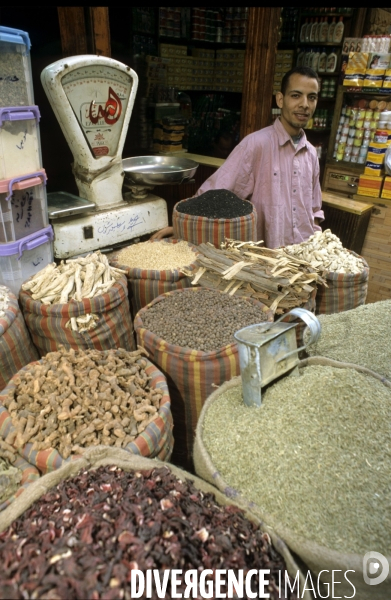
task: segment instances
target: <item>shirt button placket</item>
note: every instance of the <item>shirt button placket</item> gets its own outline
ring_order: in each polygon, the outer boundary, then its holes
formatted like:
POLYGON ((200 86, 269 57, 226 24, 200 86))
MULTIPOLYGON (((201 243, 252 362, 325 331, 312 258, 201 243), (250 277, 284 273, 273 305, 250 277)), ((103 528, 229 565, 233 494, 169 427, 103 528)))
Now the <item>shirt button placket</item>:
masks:
POLYGON ((293 175, 292 182, 293 186, 292 209, 292 219, 293 229, 296 229, 296 223, 297 225, 296 218, 297 199, 298 179, 298 160, 296 157, 293 162, 293 175))

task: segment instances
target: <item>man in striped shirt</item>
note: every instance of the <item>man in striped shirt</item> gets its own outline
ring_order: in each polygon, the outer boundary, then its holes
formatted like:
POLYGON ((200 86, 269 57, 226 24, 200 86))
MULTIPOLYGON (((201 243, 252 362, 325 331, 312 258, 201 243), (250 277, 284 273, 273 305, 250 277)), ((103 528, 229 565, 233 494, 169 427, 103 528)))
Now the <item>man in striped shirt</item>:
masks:
MULTIPOLYGON (((281 90, 276 96, 276 102, 281 111, 280 117, 270 126, 248 135, 237 145, 220 168, 203 183, 195 195, 199 195, 211 189, 228 189, 242 198, 250 200, 254 204, 257 214, 257 239, 265 241, 265 247, 274 248, 299 243, 306 240, 317 230, 321 230, 319 222, 325 218, 321 206, 322 200, 319 179, 319 162, 315 148, 309 143, 303 130, 314 113, 318 101, 319 82, 317 74, 312 69, 305 67, 297 67, 286 73, 282 81, 281 90)), ((170 234, 170 227, 154 235, 156 240, 170 234)))

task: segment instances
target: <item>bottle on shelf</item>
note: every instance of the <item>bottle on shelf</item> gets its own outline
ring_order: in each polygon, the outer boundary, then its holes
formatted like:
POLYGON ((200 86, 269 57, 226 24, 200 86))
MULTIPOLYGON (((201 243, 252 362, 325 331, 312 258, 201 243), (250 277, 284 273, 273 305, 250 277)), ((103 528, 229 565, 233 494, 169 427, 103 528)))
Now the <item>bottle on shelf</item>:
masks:
POLYGON ((309 42, 310 41, 310 37, 312 25, 314 20, 312 17, 307 25, 305 33, 305 42, 309 42))
POLYGON ((306 52, 304 59, 303 66, 307 67, 311 67, 313 53, 313 49, 311 48, 310 50, 306 52))
POLYGON ((331 53, 328 54, 326 62, 326 72, 329 73, 334 73, 336 70, 338 57, 335 48, 334 49, 333 47, 331 53))
POLYGON ((298 53, 297 57, 296 66, 303 66, 305 54, 306 53, 305 48, 301 48, 303 49, 298 49, 298 53))
POLYGON ((303 44, 306 40, 306 34, 307 26, 309 21, 308 16, 305 20, 305 21, 301 27, 299 39, 303 44))
POLYGON ((336 17, 333 17, 332 20, 331 25, 330 23, 328 33, 327 40, 330 44, 331 43, 333 42, 333 38, 335 29, 337 24, 336 21, 336 17))
POLYGON ((325 17, 321 26, 320 31, 319 37, 319 41, 323 43, 326 43, 328 38, 328 30, 329 28, 328 21, 327 17, 325 17))
POLYGON ((327 64, 327 55, 325 47, 324 49, 323 47, 319 57, 318 66, 318 73, 324 73, 326 72, 327 64))
POLYGON ((320 54, 320 49, 318 48, 314 48, 310 67, 316 72, 318 71, 318 66, 320 54))
POLYGON ((312 25, 310 33, 310 42, 313 43, 316 41, 316 34, 318 27, 318 18, 316 17, 314 22, 312 25))
POLYGON ((344 31, 344 25, 343 18, 344 17, 340 16, 339 20, 334 30, 333 37, 333 42, 338 44, 342 42, 344 31))

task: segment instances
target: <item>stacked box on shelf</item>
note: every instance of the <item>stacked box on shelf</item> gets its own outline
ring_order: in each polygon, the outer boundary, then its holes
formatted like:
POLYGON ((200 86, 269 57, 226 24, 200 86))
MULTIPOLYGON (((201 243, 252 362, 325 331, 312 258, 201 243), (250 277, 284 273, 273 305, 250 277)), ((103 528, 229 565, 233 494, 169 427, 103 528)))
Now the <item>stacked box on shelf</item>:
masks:
POLYGON ((145 72, 146 84, 145 93, 146 97, 152 97, 154 91, 157 86, 161 85, 166 87, 168 80, 168 60, 160 57, 146 55, 145 72))
POLYGON ((215 50, 202 48, 192 48, 192 57, 193 61, 192 66, 192 81, 190 89, 197 90, 215 90, 215 50))
POLYGON ((283 77, 293 66, 293 50, 278 50, 276 56, 275 71, 274 75, 273 88, 273 92, 274 94, 280 91, 281 87, 281 82, 283 77))
POLYGON ((215 79, 216 85, 214 89, 218 91, 230 91, 241 92, 243 85, 244 60, 245 56, 245 50, 228 49, 223 50, 218 50, 216 53, 215 70, 215 79))
POLYGON ((193 58, 186 56, 177 56, 168 58, 168 73, 167 82, 169 86, 185 89, 190 89, 193 82, 193 58))
POLYGON ((160 44, 160 56, 165 59, 167 66, 167 85, 173 87, 184 89, 191 89, 192 77, 192 57, 187 56, 187 46, 176 45, 172 44, 160 44))
POLYGON ((34 104, 30 56, 30 42, 28 34, 20 30, 0 26, 0 283, 7 285, 17 296, 24 280, 41 269, 53 260, 52 240, 53 233, 48 221, 46 190, 46 174, 42 166, 41 149, 39 131, 39 109, 34 104))

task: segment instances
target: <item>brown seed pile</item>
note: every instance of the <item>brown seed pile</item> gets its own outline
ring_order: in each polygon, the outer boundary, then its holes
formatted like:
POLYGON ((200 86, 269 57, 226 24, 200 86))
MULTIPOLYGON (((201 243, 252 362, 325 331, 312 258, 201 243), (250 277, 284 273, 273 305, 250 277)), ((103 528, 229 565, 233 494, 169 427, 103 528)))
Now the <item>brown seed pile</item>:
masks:
POLYGON ((234 297, 206 288, 195 290, 190 289, 171 294, 145 311, 142 317, 144 327, 169 343, 202 351, 215 351, 225 346, 235 342, 233 334, 240 329, 251 324, 259 323, 267 319, 267 315, 258 307, 252 303, 240 297, 234 297))
POLYGON ((321 335, 316 343, 308 348, 308 353, 312 356, 324 356, 338 361, 355 363, 368 368, 382 375, 391 381, 391 299, 378 302, 362 305, 354 309, 330 315, 319 315, 319 319, 322 329, 321 335))
MULTIPOLYGON (((219 506, 213 494, 200 492, 192 482, 179 480, 165 467, 139 472, 126 472, 116 467, 101 467, 64 481, 39 499, 0 536, 0 562, 1 598, 27 598, 131 600, 131 569, 139 569, 145 573, 148 569, 157 569, 161 583, 167 569, 196 570, 200 573, 205 569, 233 569, 237 578, 239 570, 243 570, 244 579, 251 568, 258 572, 252 578, 252 591, 259 589, 258 571, 263 568, 271 571, 266 577, 270 582, 266 589, 271 599, 297 600, 297 592, 279 595, 279 576, 286 568, 284 560, 272 545, 268 534, 264 533, 235 506, 219 506)), ((150 598, 172 598, 170 579, 165 591, 159 597, 154 584, 150 598)), ((183 598, 186 586, 183 575, 177 590, 183 598)))
POLYGON ((119 252, 116 260, 119 264, 128 266, 134 268, 152 270, 175 270, 192 264, 196 258, 196 253, 192 250, 190 245, 185 241, 181 240, 176 243, 173 243, 162 240, 151 243, 150 241, 130 245, 119 252))
POLYGON ((261 408, 249 408, 243 403, 241 385, 225 390, 206 412, 202 438, 215 466, 229 486, 239 490, 247 500, 255 502, 262 512, 304 538, 340 552, 365 554, 368 548, 376 547, 378 551, 387 555, 391 546, 391 389, 375 378, 358 372, 353 369, 324 366, 309 366, 302 369, 298 377, 285 377, 272 385, 264 392, 261 408))
POLYGON ((15 386, 11 386, 7 394, 2 397, 2 402, 11 416, 13 427, 2 444, 11 457, 28 442, 33 442, 33 450, 57 449, 64 459, 74 453, 82 453, 84 448, 100 444, 124 447, 136 438, 158 414, 163 390, 149 388, 149 378, 145 371, 148 362, 141 357, 142 350, 131 352, 120 349, 104 351, 92 350, 76 352, 72 349, 49 353, 38 363, 34 363, 14 378, 15 386))

